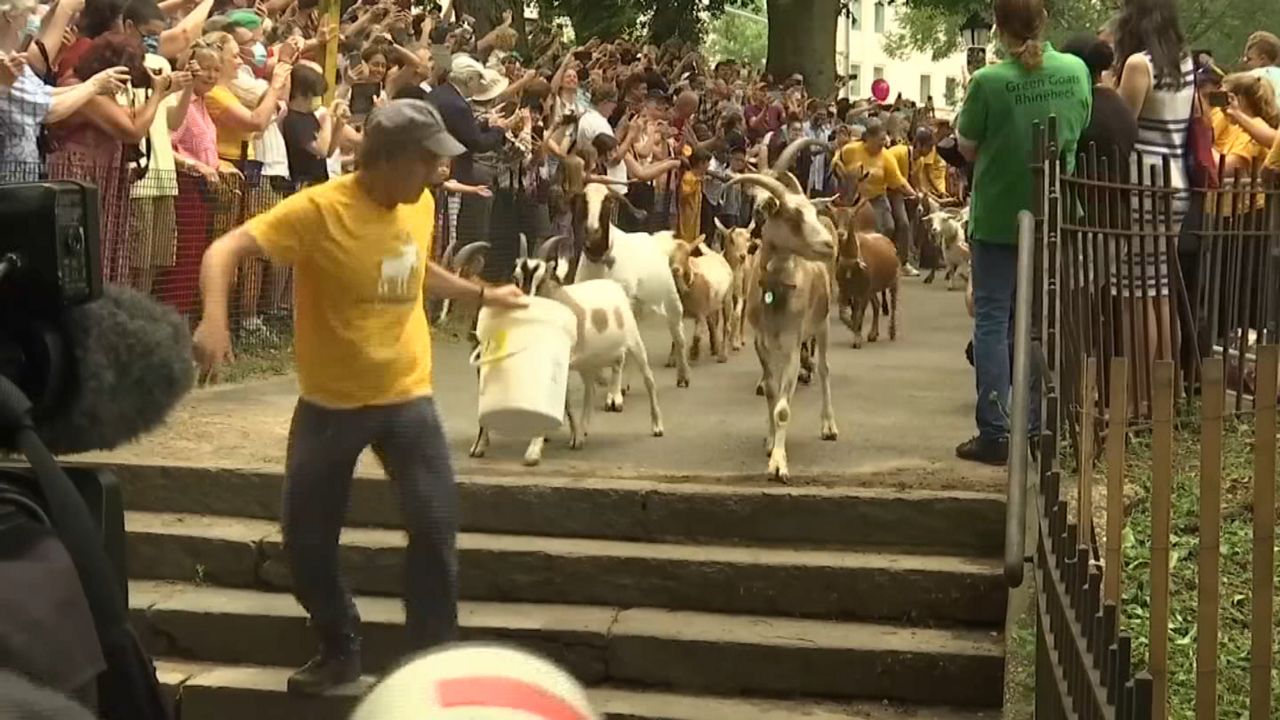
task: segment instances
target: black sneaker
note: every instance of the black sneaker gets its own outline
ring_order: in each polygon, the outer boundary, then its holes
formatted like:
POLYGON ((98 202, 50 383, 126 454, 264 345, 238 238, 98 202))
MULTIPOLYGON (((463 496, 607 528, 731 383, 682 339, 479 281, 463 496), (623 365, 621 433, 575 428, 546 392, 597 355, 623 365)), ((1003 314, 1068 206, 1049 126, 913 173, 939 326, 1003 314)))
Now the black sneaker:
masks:
POLYGON ((361 659, 358 646, 341 652, 334 652, 324 648, 319 655, 289 677, 287 687, 290 693, 304 695, 320 695, 340 686, 355 682, 362 676, 361 659))
POLYGON ((996 466, 1003 466, 1007 464, 1009 455, 1009 446, 1007 438, 998 440, 991 440, 976 436, 956 447, 956 456, 961 459, 996 466))

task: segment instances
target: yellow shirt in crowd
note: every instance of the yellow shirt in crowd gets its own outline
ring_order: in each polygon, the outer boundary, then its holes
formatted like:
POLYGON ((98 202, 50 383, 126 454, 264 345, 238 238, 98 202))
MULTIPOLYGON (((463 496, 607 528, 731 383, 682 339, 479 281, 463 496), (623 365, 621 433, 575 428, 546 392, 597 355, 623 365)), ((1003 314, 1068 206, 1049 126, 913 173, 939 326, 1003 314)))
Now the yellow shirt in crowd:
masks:
MULTIPOLYGON (((1220 124, 1218 117, 1211 114, 1211 121, 1214 126, 1214 147, 1222 156, 1239 156, 1249 161, 1250 167, 1256 169, 1260 167, 1268 154, 1267 148, 1259 143, 1245 130, 1219 111, 1222 119, 1220 124)), ((1230 216, 1234 212, 1248 211, 1248 204, 1243 196, 1238 200, 1231 200, 1229 196, 1217 196, 1222 198, 1221 203, 1216 196, 1210 204, 1217 207, 1219 216, 1230 216)), ((1254 200, 1255 209, 1261 209, 1265 204, 1265 196, 1260 194, 1254 200)))
POLYGON ((687 242, 694 242, 701 233, 701 214, 703 195, 703 179, 692 172, 685 172, 681 177, 678 199, 676 237, 687 242))
POLYGON ((912 176, 913 184, 918 191, 925 192, 937 196, 947 196, 947 165, 934 148, 927 154, 916 158, 912 176))
POLYGON ((911 154, 909 146, 902 144, 898 144, 885 149, 884 152, 890 156, 895 162, 900 174, 905 178, 910 178, 911 168, 911 154))
POLYGON ((233 162, 241 159, 242 151, 245 155, 243 159, 254 160, 253 141, 253 131, 241 132, 230 129, 221 117, 230 106, 243 105, 230 89, 222 85, 217 85, 205 95, 205 105, 217 129, 217 145, 219 157, 233 162))
POLYGON ((1277 137, 1277 139, 1270 151, 1264 163, 1265 167, 1280 171, 1280 137, 1277 137))
POLYGON ((432 360, 431 339, 423 301, 425 275, 432 248, 434 225, 434 200, 429 190, 415 203, 390 210, 373 202, 357 184, 353 173, 304 190, 250 220, 245 227, 271 259, 293 266, 295 291, 295 356, 302 398, 321 406, 338 409, 399 403, 432 394, 432 360))
POLYGON ((845 170, 853 170, 859 168, 868 174, 861 184, 859 189, 862 196, 868 199, 873 199, 884 196, 888 189, 902 189, 908 185, 905 175, 901 171, 896 160, 891 159, 887 149, 875 155, 869 153, 863 141, 853 141, 842 147, 833 160, 833 166, 845 170))

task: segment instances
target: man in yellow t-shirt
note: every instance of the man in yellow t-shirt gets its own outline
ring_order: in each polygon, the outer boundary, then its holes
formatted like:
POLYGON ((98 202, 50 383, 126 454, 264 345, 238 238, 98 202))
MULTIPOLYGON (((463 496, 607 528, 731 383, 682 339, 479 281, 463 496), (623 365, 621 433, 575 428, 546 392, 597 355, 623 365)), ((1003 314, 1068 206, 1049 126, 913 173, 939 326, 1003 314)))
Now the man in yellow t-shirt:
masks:
POLYGON ((453 640, 457 635, 456 494, 446 441, 432 401, 431 339, 424 308, 424 291, 436 298, 477 297, 489 306, 520 307, 527 302, 514 285, 487 289, 453 275, 430 261, 434 215, 430 188, 445 181, 445 160, 466 150, 448 133, 436 108, 421 100, 396 100, 374 111, 367 121, 356 173, 302 191, 212 243, 200 268, 204 315, 192 341, 204 378, 231 356, 226 301, 239 262, 259 254, 295 267, 295 353, 300 392, 288 439, 282 530, 296 597, 307 611, 320 640, 321 654, 289 678, 289 691, 311 695, 357 680, 361 675, 359 617, 339 574, 337 548, 356 460, 371 445, 397 489, 407 527, 406 624, 412 647, 422 649, 453 640))
POLYGON ((878 231, 887 237, 895 239, 900 259, 907 268, 909 233, 896 233, 897 225, 906 223, 905 212, 899 219, 890 198, 891 191, 905 198, 916 197, 898 161, 885 146, 887 137, 883 125, 875 118, 868 120, 861 140, 846 144, 837 154, 833 161, 833 168, 842 180, 848 176, 863 177, 859 185, 859 195, 869 201, 875 214, 878 231))

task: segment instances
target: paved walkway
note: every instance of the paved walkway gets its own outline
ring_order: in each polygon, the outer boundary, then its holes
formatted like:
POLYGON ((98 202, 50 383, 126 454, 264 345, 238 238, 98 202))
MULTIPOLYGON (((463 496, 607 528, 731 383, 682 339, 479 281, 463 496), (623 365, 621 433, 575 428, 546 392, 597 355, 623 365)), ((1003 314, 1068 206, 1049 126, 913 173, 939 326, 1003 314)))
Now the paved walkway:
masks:
MULTIPOLYGON (((955 460, 952 448, 972 433, 973 378, 962 353, 971 329, 960 292, 948 292, 941 283, 926 287, 917 280, 904 280, 899 339, 851 349, 849 330, 833 322, 832 383, 840 435, 837 443, 819 440, 819 393, 815 386, 797 390, 789 448, 793 483, 845 483, 987 489, 1003 487, 1002 473, 955 460)), ((658 359, 659 400, 664 414, 666 438, 650 438, 644 394, 638 377, 633 380, 626 411, 620 415, 596 411, 587 448, 578 452, 567 448, 567 432, 549 441, 539 473, 606 476, 729 477, 763 481, 766 467, 763 440, 767 415, 764 401, 753 393, 760 369, 750 344, 723 366, 704 359, 693 367, 692 388, 676 389, 674 370, 659 367, 670 346, 659 321, 644 329, 650 355, 658 359)), ((193 391, 162 429, 123 449, 91 458, 116 461, 268 469, 282 465, 290 415, 297 396, 292 376, 193 391)), ((466 364, 470 348, 455 342, 436 343, 436 395, 459 471, 467 473, 529 472, 520 463, 527 440, 496 437, 485 460, 466 457, 476 429, 476 384, 473 370, 466 364)), ((361 467, 376 467, 367 457, 361 467)))

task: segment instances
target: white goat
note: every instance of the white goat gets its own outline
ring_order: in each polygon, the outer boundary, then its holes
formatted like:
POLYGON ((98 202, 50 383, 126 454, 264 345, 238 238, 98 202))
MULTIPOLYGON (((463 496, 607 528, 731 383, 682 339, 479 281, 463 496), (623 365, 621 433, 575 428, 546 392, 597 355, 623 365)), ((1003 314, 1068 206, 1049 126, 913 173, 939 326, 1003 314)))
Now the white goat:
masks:
MULTIPOLYGON (((967 220, 967 210, 940 209, 926 215, 924 219, 931 241, 941 250, 946 268, 945 278, 948 282, 948 290, 958 290, 963 288, 970 275, 970 248, 966 239, 965 225, 967 220)), ((937 271, 935 267, 924 280, 925 284, 932 283, 937 271)))
MULTIPOLYGON (((701 331, 704 324, 707 328, 709 353, 714 354, 718 362, 723 363, 728 361, 727 348, 728 330, 733 314, 733 302, 730 292, 733 281, 733 271, 725 257, 704 245, 705 236, 700 236, 693 244, 677 240, 670 261, 670 269, 682 301, 685 317, 693 320, 693 335, 689 353, 690 362, 699 359, 701 331)), ((676 349, 673 343, 671 351, 674 359, 676 349)))
MULTIPOLYGON (((672 341, 676 347, 677 387, 689 387, 689 369, 685 335, 683 329, 683 307, 670 270, 670 258, 675 246, 673 233, 629 233, 621 231, 610 222, 616 203, 629 203, 619 192, 604 184, 588 183, 582 195, 574 199, 574 231, 582 233, 583 250, 578 263, 575 282, 606 278, 616 281, 630 298, 637 318, 649 309, 665 316, 672 341)), ((618 410, 622 408, 622 369, 615 375, 606 403, 606 409, 618 410)))
POLYGON ((715 223, 720 239, 724 257, 732 271, 732 282, 730 292, 730 300, 733 308, 727 334, 730 349, 737 351, 744 346, 744 336, 745 284, 753 257, 753 241, 751 235, 755 226, 754 220, 745 228, 725 228, 716 217, 715 223))
POLYGON ((747 317, 755 331, 755 345, 764 376, 764 391, 769 413, 769 432, 766 442, 771 476, 782 481, 790 478, 785 441, 791 416, 791 401, 800 372, 801 346, 811 338, 815 347, 822 397, 821 438, 834 441, 838 436, 830 388, 828 348, 832 285, 829 266, 836 254, 835 240, 819 218, 815 208, 791 177, 791 183, 778 177, 794 155, 814 141, 800 140, 789 145, 770 174, 748 174, 735 177, 731 183, 745 183, 767 191, 770 198, 760 209, 765 219, 761 229, 761 244, 756 267, 748 284, 747 317))
MULTIPOLYGON (((603 370, 620 366, 623 357, 629 355, 640 368, 649 398, 653 436, 661 437, 664 431, 654 380, 643 341, 628 297, 619 284, 609 279, 586 281, 567 286, 562 285, 568 274, 570 261, 559 254, 560 248, 569 239, 562 236, 547 241, 540 247, 536 257, 530 258, 523 252, 516 262, 513 279, 527 294, 545 297, 563 304, 574 313, 577 323, 577 339, 571 353, 570 368, 578 373, 583 381, 584 393, 581 417, 575 417, 569 397, 565 401, 565 411, 571 437, 570 446, 574 449, 584 448, 592 411, 596 380, 603 370)), ((526 465, 536 465, 541 461, 545 438, 539 437, 531 440, 523 459, 526 465)), ((470 451, 471 457, 483 457, 489 445, 489 430, 482 426, 470 451)))

